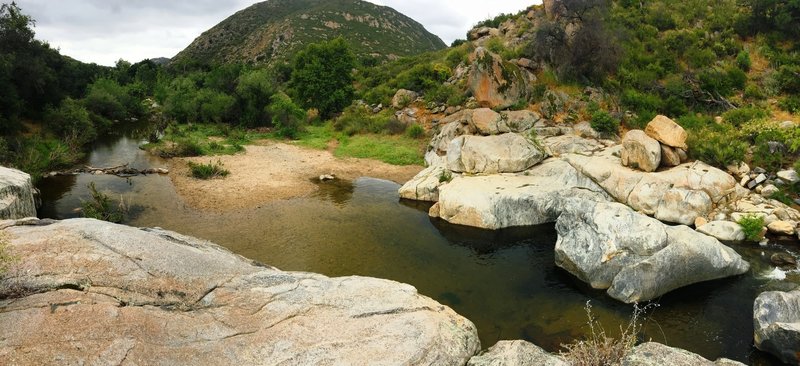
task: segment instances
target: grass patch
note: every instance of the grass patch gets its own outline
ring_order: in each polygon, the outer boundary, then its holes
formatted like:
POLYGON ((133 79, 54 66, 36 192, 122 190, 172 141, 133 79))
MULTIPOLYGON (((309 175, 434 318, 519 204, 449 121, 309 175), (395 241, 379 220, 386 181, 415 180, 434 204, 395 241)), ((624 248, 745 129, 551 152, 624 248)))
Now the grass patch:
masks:
POLYGON ((336 139, 336 135, 333 126, 329 123, 317 126, 307 126, 305 130, 298 135, 298 139, 295 143, 300 146, 313 149, 324 150, 327 148, 330 141, 336 139))
POLYGON ((394 165, 423 165, 423 144, 422 140, 414 139, 404 136, 392 136, 367 134, 340 138, 340 144, 334 154, 339 157, 347 157, 366 158, 378 160, 394 165))
POLYGON ((222 124, 179 124, 168 127, 161 142, 146 144, 144 148, 154 154, 165 158, 225 155, 232 155, 244 151, 244 145, 261 138, 272 138, 271 134, 248 131, 240 128, 222 124))
POLYGON ((124 220, 127 210, 123 200, 120 201, 116 208, 114 207, 114 203, 109 196, 97 190, 94 181, 88 185, 91 196, 91 200, 85 201, 82 202, 82 217, 89 218, 116 223, 120 223, 124 220))
POLYGON ((210 162, 206 164, 189 162, 188 164, 191 172, 191 176, 195 178, 200 179, 206 180, 216 178, 223 178, 229 175, 230 171, 224 168, 223 163, 219 160, 215 163, 210 162))

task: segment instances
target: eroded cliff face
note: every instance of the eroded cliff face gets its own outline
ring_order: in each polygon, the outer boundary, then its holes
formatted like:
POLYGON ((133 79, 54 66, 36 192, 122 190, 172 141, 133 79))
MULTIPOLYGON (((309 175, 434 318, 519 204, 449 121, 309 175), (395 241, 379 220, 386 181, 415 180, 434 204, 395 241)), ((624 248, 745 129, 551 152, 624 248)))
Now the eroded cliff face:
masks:
POLYGON ((18 170, 0 167, 0 220, 16 219, 36 216, 36 209, 34 195, 34 189, 30 175, 18 170))
POLYGON ((15 298, 0 300, 0 326, 4 330, 0 345, 0 364, 34 365, 45 364, 194 364, 215 365, 276 364, 417 364, 462 365, 481 349, 475 326, 449 308, 417 293, 414 287, 392 281, 361 277, 330 278, 313 273, 285 272, 242 258, 212 243, 158 229, 139 229, 88 219, 79 219, 56 222, 42 220, 4 221, 0 232, 10 243, 9 248, 20 260, 4 281, 2 298, 14 294, 15 298))

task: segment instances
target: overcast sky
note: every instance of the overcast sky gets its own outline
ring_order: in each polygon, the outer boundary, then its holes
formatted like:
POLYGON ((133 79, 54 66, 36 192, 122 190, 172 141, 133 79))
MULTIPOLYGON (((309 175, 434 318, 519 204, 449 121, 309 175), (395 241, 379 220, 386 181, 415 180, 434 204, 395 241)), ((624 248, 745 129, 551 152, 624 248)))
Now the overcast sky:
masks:
MULTIPOLYGON (((93 62, 104 65, 112 65, 121 58, 131 62, 137 62, 147 58, 171 57, 187 46, 203 32, 239 10, 260 1, 252 0, 15 0, 23 12, 34 17, 36 24, 35 30, 37 38, 48 42, 64 54, 85 62, 93 62)), ((541 0, 371 0, 376 4, 390 6, 421 23, 448 44, 457 38, 464 38, 466 31, 479 21, 501 13, 517 12, 541 0)))

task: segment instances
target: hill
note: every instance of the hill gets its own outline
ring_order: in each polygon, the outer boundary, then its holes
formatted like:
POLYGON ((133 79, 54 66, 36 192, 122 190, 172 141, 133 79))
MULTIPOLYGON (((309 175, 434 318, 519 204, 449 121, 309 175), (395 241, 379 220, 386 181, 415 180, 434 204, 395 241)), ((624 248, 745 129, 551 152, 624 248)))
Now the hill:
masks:
POLYGON ((380 6, 358 0, 269 0, 249 7, 238 12, 204 33, 173 59, 174 63, 188 62, 209 63, 228 63, 232 62, 269 63, 287 59, 304 45, 338 37, 342 37, 351 44, 358 55, 407 56, 444 48, 445 44, 436 36, 428 32, 421 24, 389 7, 380 6))

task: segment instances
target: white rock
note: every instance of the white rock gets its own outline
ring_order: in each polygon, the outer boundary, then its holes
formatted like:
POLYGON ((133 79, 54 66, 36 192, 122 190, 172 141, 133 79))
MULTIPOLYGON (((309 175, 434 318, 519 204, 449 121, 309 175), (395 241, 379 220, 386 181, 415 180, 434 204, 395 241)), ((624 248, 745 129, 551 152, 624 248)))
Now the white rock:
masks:
POLYGON ((625 136, 622 143, 623 147, 621 155, 621 161, 623 166, 629 167, 647 172, 653 172, 658 168, 661 162, 661 148, 659 142, 647 135, 642 130, 630 130, 625 136))
POLYGON ((769 231, 774 234, 784 235, 788 235, 790 236, 795 234, 796 230, 797 223, 788 221, 775 221, 768 224, 767 227, 769 231))
POLYGON ((461 136, 456 138, 450 143, 447 153, 447 168, 453 172, 476 174, 491 174, 521 172, 537 164, 546 158, 545 152, 526 138, 514 133, 508 133, 503 135, 489 136, 461 136))
POLYGON ((800 177, 796 171, 792 169, 788 170, 784 170, 777 173, 778 178, 782 180, 787 183, 793 184, 799 182, 800 182, 800 177))
POLYGON ((0 220, 19 219, 29 217, 36 217, 36 210, 34 196, 34 189, 30 175, 21 171, 0 166, 0 220))
POLYGON ((734 222, 724 221, 713 221, 705 225, 701 226, 696 229, 699 232, 713 237, 721 241, 734 242, 740 242, 745 240, 746 236, 740 225, 734 222))

